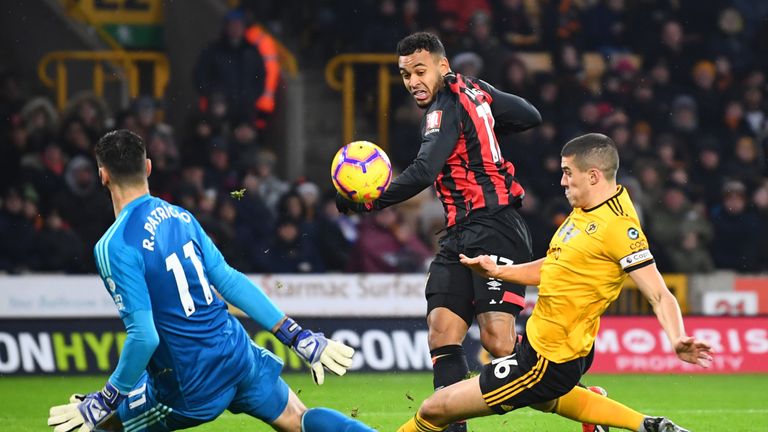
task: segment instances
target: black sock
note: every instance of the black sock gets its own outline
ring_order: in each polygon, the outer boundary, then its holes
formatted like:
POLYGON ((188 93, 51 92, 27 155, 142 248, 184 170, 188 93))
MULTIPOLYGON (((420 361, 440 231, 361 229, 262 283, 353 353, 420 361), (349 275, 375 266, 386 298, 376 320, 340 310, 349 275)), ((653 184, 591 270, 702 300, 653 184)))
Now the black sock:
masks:
MULTIPOLYGON (((465 354, 462 345, 447 345, 430 351, 433 364, 433 383, 435 390, 445 387, 460 381, 466 378, 469 371, 465 354)), ((450 425, 444 432, 467 432, 466 421, 461 421, 450 425)))
POLYGON ((469 370, 465 354, 462 345, 447 345, 430 351, 433 364, 433 379, 434 389, 437 390, 465 379, 469 370))

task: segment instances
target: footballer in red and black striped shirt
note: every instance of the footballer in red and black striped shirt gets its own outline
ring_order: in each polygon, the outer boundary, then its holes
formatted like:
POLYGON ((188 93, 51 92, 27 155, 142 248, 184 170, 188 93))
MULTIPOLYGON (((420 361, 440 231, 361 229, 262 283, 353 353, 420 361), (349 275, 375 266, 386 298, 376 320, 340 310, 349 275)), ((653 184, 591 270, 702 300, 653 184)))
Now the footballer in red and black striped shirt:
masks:
POLYGON ((477 317, 483 345, 494 357, 510 355, 515 345, 515 317, 523 307, 525 287, 479 277, 459 263, 458 253, 474 256, 481 254, 495 256, 499 263, 527 262, 531 260, 530 233, 516 209, 525 192, 515 178, 515 167, 501 155, 496 134, 524 131, 541 123, 540 113, 525 99, 498 90, 486 82, 452 73, 443 46, 435 35, 420 31, 398 42, 399 70, 405 87, 425 113, 421 128, 421 147, 415 160, 398 176, 393 179, 388 189, 375 202, 359 206, 342 199, 336 202, 341 212, 374 210, 401 203, 433 184, 444 207, 447 230, 440 242, 440 250, 431 265, 426 290, 428 309, 429 343, 433 358, 436 389, 464 379, 467 369, 461 343, 472 320, 477 317))

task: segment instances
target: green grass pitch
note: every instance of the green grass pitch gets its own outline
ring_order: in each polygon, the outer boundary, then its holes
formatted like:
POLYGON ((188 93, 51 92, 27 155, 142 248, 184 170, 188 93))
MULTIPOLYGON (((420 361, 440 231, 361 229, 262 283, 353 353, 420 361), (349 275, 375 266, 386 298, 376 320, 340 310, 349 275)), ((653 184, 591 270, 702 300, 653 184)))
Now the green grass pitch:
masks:
MULTIPOLYGON (((609 396, 645 413, 668 416, 681 425, 695 431, 768 431, 768 374, 762 375, 712 375, 708 376, 658 375, 588 375, 584 381, 590 385, 600 385, 609 390, 609 396)), ((383 432, 393 431, 413 414, 420 402, 430 393, 431 373, 367 374, 353 372, 344 377, 329 377, 323 387, 314 386, 308 374, 288 374, 285 379, 307 406, 330 406, 357 418, 383 432)), ((50 430, 45 425, 49 405, 64 403, 70 393, 90 391, 101 387, 106 377, 14 377, 0 376, 0 430, 17 432, 50 430)), ((503 416, 495 416, 469 421, 469 430, 477 432, 494 431, 581 431, 580 425, 553 415, 522 409, 503 416)), ((210 432, 239 431, 269 431, 273 429, 247 416, 225 413, 215 421, 193 430, 210 432)))

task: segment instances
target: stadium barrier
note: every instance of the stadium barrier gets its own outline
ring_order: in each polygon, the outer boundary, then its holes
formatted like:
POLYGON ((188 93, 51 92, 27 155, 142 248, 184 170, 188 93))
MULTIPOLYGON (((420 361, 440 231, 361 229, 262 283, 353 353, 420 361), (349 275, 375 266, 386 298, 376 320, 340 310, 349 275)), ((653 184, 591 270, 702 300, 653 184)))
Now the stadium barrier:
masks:
MULTIPOLYGON (((331 275, 255 275, 251 276, 283 309, 307 327, 317 329, 356 348, 358 352, 352 370, 367 371, 425 371, 431 368, 425 320, 425 302, 423 298, 424 275, 331 275)), ((115 367, 126 333, 111 299, 97 276, 27 275, 0 277, 0 374, 12 375, 39 374, 80 374, 107 373, 115 367)), ((712 343, 717 353, 713 369, 697 370, 678 362, 654 316, 610 316, 601 319, 601 329, 595 344, 596 356, 591 372, 632 373, 729 373, 768 372, 768 316, 687 316, 687 332, 712 343)), ((270 349, 284 360, 286 372, 306 369, 297 356, 277 341, 273 335, 233 309, 257 343, 270 349)), ((768 277, 752 278, 732 276, 730 291, 719 291, 753 299, 743 304, 742 310, 761 310, 756 305, 763 305, 765 296, 760 287, 768 286, 768 277), (758 286, 758 291, 738 291, 745 286, 758 286)), ((479 343, 479 330, 473 325, 464 344, 473 370, 490 359, 479 343)), ((525 316, 534 306, 537 296, 534 290, 528 294, 526 307, 517 330, 523 331, 525 316)), ((693 292, 700 282, 696 276, 687 279, 693 292)), ((716 309, 721 312, 733 314, 737 308, 716 309)))
POLYGON ((127 87, 127 96, 132 99, 139 96, 140 86, 140 64, 147 63, 152 66, 152 95, 157 100, 161 100, 170 77, 170 71, 167 58, 164 54, 157 52, 97 51, 55 51, 45 54, 38 64, 38 76, 42 83, 47 86, 55 89, 57 107, 62 111, 68 100, 69 89, 68 70, 67 65, 73 62, 90 62, 93 66, 92 88, 95 95, 100 97, 104 96, 105 82, 110 79, 117 79, 126 83, 127 87), (50 63, 55 63, 54 78, 47 75, 50 63), (111 69, 105 71, 105 65, 111 69))

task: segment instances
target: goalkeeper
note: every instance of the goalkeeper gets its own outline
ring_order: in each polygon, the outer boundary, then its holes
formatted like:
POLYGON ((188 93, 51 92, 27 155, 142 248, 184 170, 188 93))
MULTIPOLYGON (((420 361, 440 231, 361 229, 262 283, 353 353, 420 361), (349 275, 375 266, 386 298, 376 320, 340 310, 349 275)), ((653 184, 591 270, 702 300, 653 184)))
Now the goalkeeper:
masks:
POLYGON ((241 309, 309 363, 315 383, 323 384, 325 369, 342 376, 352 363, 353 349, 302 327, 286 316, 260 289, 242 274, 230 267, 190 212, 150 195, 147 180, 151 168, 142 139, 129 131, 117 130, 102 137, 95 148, 101 182, 110 190, 116 219, 95 247, 97 268, 106 288, 113 298, 127 329, 127 337, 117 366, 102 390, 85 395, 72 395, 69 404, 51 408, 48 423, 56 432, 109 430, 140 431, 167 431, 193 427, 213 420, 225 410, 254 416, 280 431, 373 431, 368 427, 336 411, 324 408, 307 409, 280 376, 283 362, 269 352, 253 343, 240 323, 228 313, 226 303, 214 294, 214 289, 229 302, 241 309))

